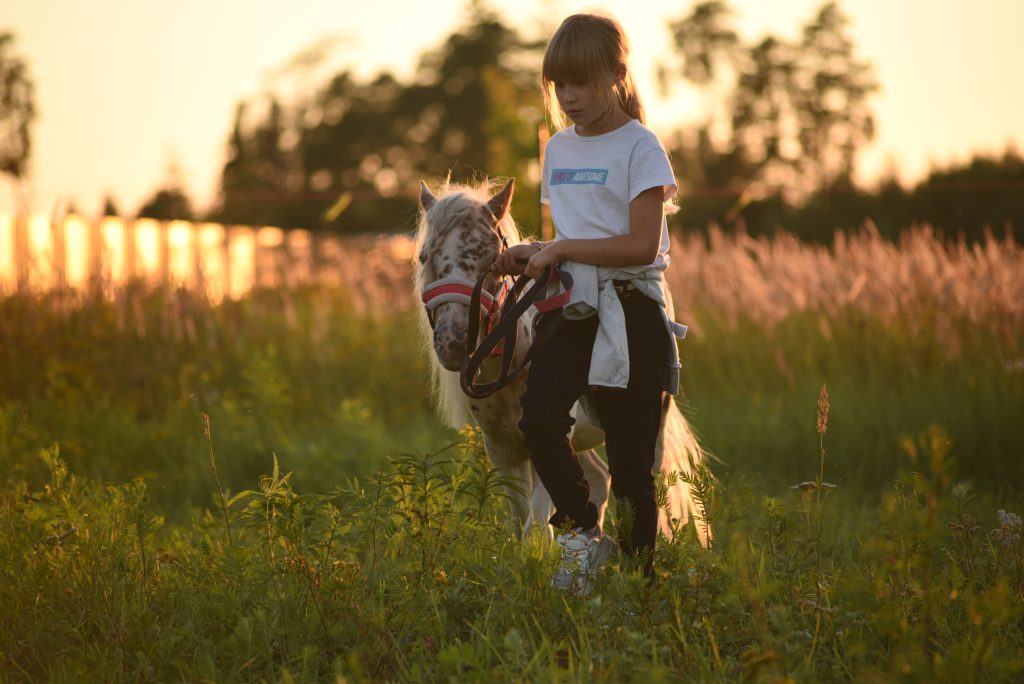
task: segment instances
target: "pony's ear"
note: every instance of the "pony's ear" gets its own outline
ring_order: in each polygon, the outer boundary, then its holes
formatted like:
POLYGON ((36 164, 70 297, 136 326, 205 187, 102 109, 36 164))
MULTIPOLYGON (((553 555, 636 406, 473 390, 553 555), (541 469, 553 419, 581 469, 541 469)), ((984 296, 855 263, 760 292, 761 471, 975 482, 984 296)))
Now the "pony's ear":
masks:
POLYGON ((495 217, 499 222, 505 215, 509 209, 514 191, 515 179, 511 177, 505 187, 496 195, 488 201, 487 205, 495 217))
POLYGON ((419 200, 421 208, 425 211, 429 210, 436 200, 436 199, 429 189, 425 182, 421 180, 421 191, 419 200))

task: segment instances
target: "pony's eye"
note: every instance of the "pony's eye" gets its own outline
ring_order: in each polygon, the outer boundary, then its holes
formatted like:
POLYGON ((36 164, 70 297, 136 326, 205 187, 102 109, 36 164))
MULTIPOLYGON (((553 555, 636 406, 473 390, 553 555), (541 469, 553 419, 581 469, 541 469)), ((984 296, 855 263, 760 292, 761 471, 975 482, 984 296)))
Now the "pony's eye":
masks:
POLYGON ((427 259, 426 253, 422 251, 419 255, 418 259, 420 264, 425 264, 427 259))

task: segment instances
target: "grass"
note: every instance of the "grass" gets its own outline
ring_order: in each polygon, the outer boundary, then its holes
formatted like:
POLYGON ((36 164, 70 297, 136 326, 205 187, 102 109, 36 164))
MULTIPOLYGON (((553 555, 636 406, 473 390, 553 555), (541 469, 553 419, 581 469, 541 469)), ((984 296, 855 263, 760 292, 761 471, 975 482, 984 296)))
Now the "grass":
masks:
POLYGON ((509 519, 502 480, 489 468, 476 433, 442 430, 430 411, 425 358, 414 338, 412 312, 355 305, 342 287, 307 286, 256 291, 239 301, 214 304, 186 292, 129 285, 110 299, 21 294, 0 301, 0 681, 525 681, 1008 681, 1024 674, 1024 555, 1020 525, 1024 396, 1020 341, 1006 332, 1021 304, 998 289, 1021 268, 1010 250, 944 248, 917 235, 892 248, 870 239, 829 252, 788 242, 691 244, 672 268, 699 275, 694 259, 717 265, 717 279, 695 276, 691 290, 677 295, 695 332, 683 345, 685 411, 719 461, 711 464, 719 481, 704 502, 717 541, 701 550, 691 527, 657 546, 658 583, 648 590, 630 566, 615 559, 587 599, 572 601, 547 584, 558 559, 541 536, 519 541, 509 519), (885 298, 886 283, 923 262, 934 272, 911 293, 885 298), (719 283, 745 283, 744 306, 731 310, 719 283), (862 254, 873 254, 871 281, 850 295, 862 254))
POLYGON ((41 489, 18 488, 4 499, 0 514, 3 549, 0 632, 3 671, 9 680, 296 681, 560 680, 830 680, 1002 681, 1021 673, 1024 566, 1019 519, 995 517, 990 501, 952 482, 940 441, 924 435, 915 465, 884 490, 878 508, 864 507, 854 491, 825 489, 818 480, 765 497, 746 481, 734 482, 712 508, 718 541, 711 551, 701 549, 691 528, 658 546, 659 582, 651 589, 629 568, 602 572, 597 590, 584 600, 571 600, 547 584, 557 561, 545 539, 516 540, 500 496, 484 496, 491 475, 477 438, 469 433, 458 451, 393 457, 373 479, 349 482, 324 494, 298 494, 277 464, 255 487, 226 498, 222 511, 194 509, 190 524, 168 526, 153 506, 144 480, 106 487, 70 474, 54 448, 41 454, 51 478, 41 489))
POLYGON ((24 456, 59 442, 63 457, 78 474, 106 481, 127 481, 141 475, 151 483, 151 496, 179 522, 192 504, 210 504, 205 469, 207 447, 203 415, 213 423, 213 444, 224 456, 220 471, 226 487, 238 491, 268 469, 273 453, 289 463, 300 486, 312 487, 370 473, 389 452, 451 440, 451 433, 437 425, 430 406, 426 362, 415 338, 410 314, 356 315, 344 292, 327 288, 257 291, 240 301, 214 305, 185 291, 129 286, 115 299, 91 298, 63 308, 55 295, 0 298, 0 365, 5 368, 0 401, 0 481, 39 480, 40 466, 24 456))

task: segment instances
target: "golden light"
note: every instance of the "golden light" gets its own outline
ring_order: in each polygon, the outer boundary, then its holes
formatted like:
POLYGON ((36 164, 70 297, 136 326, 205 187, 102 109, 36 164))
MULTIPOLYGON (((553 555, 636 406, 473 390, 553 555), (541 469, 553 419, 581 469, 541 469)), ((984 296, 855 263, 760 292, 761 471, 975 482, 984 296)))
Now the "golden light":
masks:
POLYGON ((171 283, 191 288, 195 286, 195 269, 196 265, 192 224, 181 221, 172 221, 167 225, 168 257, 168 276, 171 283))
POLYGON ((128 277, 127 268, 127 227, 124 220, 116 217, 105 217, 100 223, 101 248, 103 268, 103 278, 105 283, 121 283, 128 277))
POLYGON ((286 241, 289 260, 288 267, 290 275, 294 281, 303 282, 311 282, 314 277, 313 240, 308 230, 293 230, 288 232, 286 241))
POLYGON ((0 295, 16 290, 16 278, 14 260, 14 224, 13 217, 5 214, 0 216, 0 295))
POLYGON ((213 301, 220 301, 227 293, 227 268, 225 242, 226 234, 224 227, 219 224, 208 223, 197 226, 195 238, 199 257, 199 272, 206 295, 213 301))
POLYGON ((68 287, 77 288, 86 286, 89 278, 89 262, 90 258, 89 239, 90 227, 80 216, 68 216, 65 220, 62 227, 65 249, 65 261, 64 265, 65 281, 68 287))
POLYGON ((230 298, 239 298, 252 287, 255 281, 256 232, 251 228, 232 228, 229 233, 229 244, 228 259, 230 280, 228 289, 230 298))
POLYGON ((415 241, 406 235, 395 235, 390 242, 390 247, 391 257, 397 261, 402 262, 406 262, 411 260, 415 252, 415 241))
POLYGON ((284 242, 284 231, 278 228, 270 227, 261 227, 256 234, 256 243, 254 284, 266 287, 273 287, 278 285, 278 272, 277 255, 278 249, 284 242))
POLYGON ((153 281, 159 281, 160 275, 160 229, 159 222, 151 219, 140 219, 135 221, 134 231, 135 239, 135 254, 136 272, 139 277, 143 277, 153 281))
POLYGON ((259 247, 268 248, 276 248, 283 244, 284 240, 284 231, 278 228, 272 227, 263 227, 258 229, 256 238, 259 247))

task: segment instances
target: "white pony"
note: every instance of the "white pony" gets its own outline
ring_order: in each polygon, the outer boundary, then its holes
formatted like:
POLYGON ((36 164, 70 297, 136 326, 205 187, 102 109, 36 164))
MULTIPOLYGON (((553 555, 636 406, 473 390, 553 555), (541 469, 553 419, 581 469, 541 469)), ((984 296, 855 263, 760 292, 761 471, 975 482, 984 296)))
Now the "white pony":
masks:
MULTIPOLYGON (((514 513, 527 534, 534 524, 546 527, 555 507, 531 464, 519 426, 521 415, 520 397, 525 389, 526 371, 505 388, 484 399, 470 399, 460 388, 459 372, 466 357, 469 293, 501 249, 522 241, 509 209, 514 189, 514 178, 495 195, 489 182, 476 187, 447 184, 437 198, 421 183, 420 214, 416 242, 415 284, 417 297, 428 302, 420 317, 420 330, 425 349, 431 359, 433 388, 441 418, 456 429, 475 419, 483 434, 485 448, 495 469, 522 482, 523 493, 509 492, 514 513)), ((667 393, 655 462, 655 472, 691 475, 694 466, 704 460, 703 451, 672 398, 667 393)), ((604 442, 604 432, 590 423, 577 404, 573 412, 576 422, 569 437, 590 485, 591 498, 603 520, 609 494, 610 476, 607 467, 594 450, 604 442)), ((668 488, 667 514, 684 524, 692 514, 701 543, 707 547, 710 535, 689 487, 680 478, 668 488)), ((523 318, 511 366, 517 367, 531 343, 533 308, 523 318)), ((484 362, 479 381, 496 378, 501 361, 497 356, 484 362)), ((664 509, 659 512, 659 529, 671 538, 672 529, 664 509)), ((496 294, 500 279, 492 273, 484 282, 484 290, 496 294)))

